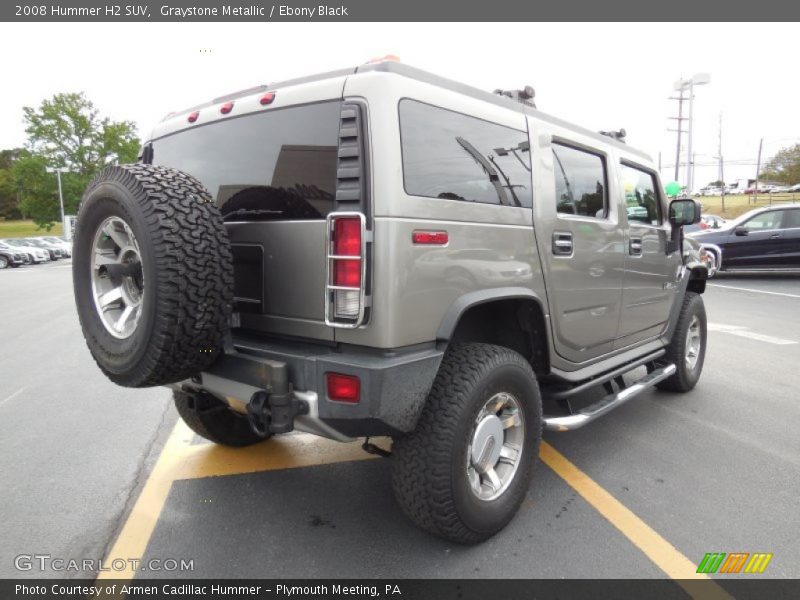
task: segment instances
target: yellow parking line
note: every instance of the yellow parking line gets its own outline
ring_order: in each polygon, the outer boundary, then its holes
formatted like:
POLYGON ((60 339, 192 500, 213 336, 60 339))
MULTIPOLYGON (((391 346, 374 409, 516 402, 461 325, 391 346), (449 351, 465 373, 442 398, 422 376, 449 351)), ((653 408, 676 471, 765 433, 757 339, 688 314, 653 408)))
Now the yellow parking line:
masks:
POLYGON ((209 444, 191 445, 195 434, 179 419, 170 435, 154 467, 104 564, 112 564, 115 558, 128 560, 128 569, 121 571, 111 570, 100 573, 97 579, 131 579, 134 575, 129 559, 140 560, 146 549, 174 481, 284 469, 376 458, 362 450, 358 442, 344 443, 330 441, 303 434, 281 437, 252 447, 235 449, 209 444))
POLYGON ((696 565, 674 547, 641 519, 550 445, 544 442, 541 444, 540 459, 558 475, 584 499, 626 537, 669 577, 676 580, 687 593, 694 598, 730 600, 731 596, 705 574, 696 573, 696 565))
MULTIPOLYGON (((130 559, 142 559, 174 481, 286 469, 376 458, 362 450, 358 442, 343 444, 304 434, 281 437, 252 447, 237 449, 208 444, 193 445, 194 434, 180 419, 173 429, 155 465, 105 562, 110 565, 116 557, 125 559, 129 567, 123 571, 103 571, 97 579, 132 579, 135 574, 130 566, 130 559)), ((647 556, 658 567, 682 586, 693 597, 730 600, 730 596, 705 575, 696 573, 695 565, 632 512, 547 443, 542 443, 540 458, 568 484, 647 556)))

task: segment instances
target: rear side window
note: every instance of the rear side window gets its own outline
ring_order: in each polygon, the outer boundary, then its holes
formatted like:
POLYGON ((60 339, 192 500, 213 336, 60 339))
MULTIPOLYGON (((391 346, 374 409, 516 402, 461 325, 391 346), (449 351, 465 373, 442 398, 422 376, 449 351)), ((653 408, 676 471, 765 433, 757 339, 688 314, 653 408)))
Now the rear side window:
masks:
POLYGON ((404 183, 406 192, 411 195, 453 200, 524 207, 532 207, 530 149, 526 132, 517 130, 448 110, 406 99, 401 101, 399 105, 404 183))
POLYGON ((639 222, 651 225, 659 225, 661 221, 661 212, 658 191, 658 185, 656 177, 653 173, 622 163, 621 170, 628 222, 639 222))
POLYGON ((607 214, 607 181, 605 160, 602 156, 570 146, 555 142, 551 145, 553 153, 557 211, 562 214, 571 214, 599 218, 604 218, 607 214))
POLYGON ((800 228, 800 210, 796 209, 793 209, 784 211, 784 215, 782 227, 786 229, 793 228, 800 228))
POLYGON ((192 128, 153 141, 153 163, 177 168, 199 179, 212 194, 226 221, 258 221, 282 219, 321 219, 333 210, 336 187, 337 155, 341 102, 335 101, 268 111, 220 121, 192 128))

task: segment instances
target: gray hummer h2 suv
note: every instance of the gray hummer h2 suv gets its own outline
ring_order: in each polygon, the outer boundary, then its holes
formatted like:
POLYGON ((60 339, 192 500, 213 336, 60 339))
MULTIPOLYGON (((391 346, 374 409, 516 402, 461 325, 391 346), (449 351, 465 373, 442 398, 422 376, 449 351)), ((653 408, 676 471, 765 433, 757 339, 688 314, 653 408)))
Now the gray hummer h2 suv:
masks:
POLYGON ((341 441, 370 436, 390 436, 393 485, 400 506, 415 523, 433 533, 465 544, 485 540, 509 523, 527 492, 543 429, 565 431, 581 427, 652 386, 676 392, 691 391, 700 376, 706 344, 706 318, 702 300, 708 270, 683 241, 682 226, 700 220, 699 206, 691 199, 667 201, 650 158, 611 135, 591 132, 535 110, 530 91, 488 93, 391 61, 381 61, 351 69, 245 90, 169 116, 155 128, 137 164, 108 167, 86 190, 78 216, 73 264, 74 291, 83 332, 96 363, 113 382, 130 387, 170 385, 179 414, 196 433, 219 444, 245 446, 294 429, 341 441))

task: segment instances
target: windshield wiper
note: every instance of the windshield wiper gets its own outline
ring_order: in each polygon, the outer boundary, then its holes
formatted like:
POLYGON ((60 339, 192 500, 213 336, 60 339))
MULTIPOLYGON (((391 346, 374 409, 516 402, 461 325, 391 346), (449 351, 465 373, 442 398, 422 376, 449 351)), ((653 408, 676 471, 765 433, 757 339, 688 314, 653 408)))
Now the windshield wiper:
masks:
POLYGON ((482 167, 489 177, 490 182, 494 186, 500 200, 500 203, 504 205, 513 206, 509 201, 505 190, 501 184, 497 171, 487 158, 480 153, 471 143, 462 137, 458 136, 455 139, 464 150, 482 167))

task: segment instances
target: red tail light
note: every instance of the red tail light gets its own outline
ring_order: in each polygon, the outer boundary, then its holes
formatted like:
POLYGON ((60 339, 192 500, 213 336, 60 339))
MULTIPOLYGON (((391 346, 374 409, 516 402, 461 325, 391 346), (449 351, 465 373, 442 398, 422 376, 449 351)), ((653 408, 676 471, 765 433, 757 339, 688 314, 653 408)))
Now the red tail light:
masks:
POLYGON ((360 401, 360 381, 358 377, 354 376, 335 373, 326 373, 326 383, 328 398, 334 401, 355 404, 360 401))
POLYGON ((365 264, 365 218, 359 213, 334 213, 328 216, 328 264, 329 272, 326 293, 326 323, 343 327, 354 327, 359 325, 364 315, 365 294, 363 277, 365 264))
POLYGON ((346 287, 360 287, 361 281, 361 263, 360 259, 344 260, 339 259, 334 261, 334 275, 333 277, 334 285, 346 287))
POLYGON ((334 254, 341 256, 360 256, 361 248, 361 219, 357 217, 340 217, 335 219, 334 224, 334 254))

